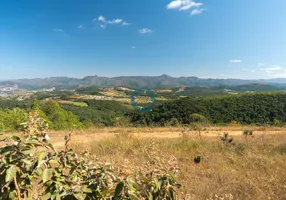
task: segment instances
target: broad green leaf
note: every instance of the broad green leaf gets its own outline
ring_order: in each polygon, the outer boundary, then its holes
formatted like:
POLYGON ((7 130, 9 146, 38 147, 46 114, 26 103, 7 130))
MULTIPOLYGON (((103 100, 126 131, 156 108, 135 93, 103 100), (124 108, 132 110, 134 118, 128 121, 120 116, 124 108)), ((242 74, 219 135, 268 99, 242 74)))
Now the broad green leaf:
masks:
POLYGON ((43 159, 44 160, 46 156, 46 153, 43 151, 39 153, 38 158, 38 165, 40 165, 43 159))
POLYGON ((0 154, 3 155, 5 155, 11 152, 14 147, 12 146, 6 146, 3 148, 1 148, 0 154))
POLYGON ((92 190, 86 186, 85 185, 82 189, 82 192, 87 193, 92 193, 92 190))
POLYGON ((51 180, 51 178, 53 174, 53 169, 51 168, 47 169, 46 168, 43 172, 42 177, 43 183, 45 183, 50 180, 51 180))
POLYGON ((123 191, 124 187, 124 183, 122 182, 120 182, 116 187, 115 192, 113 198, 115 200, 119 199, 120 196, 122 191, 123 191))
POLYGON ((47 193, 41 197, 41 200, 49 200, 51 197, 51 193, 49 192, 47 193))
POLYGON ((153 197, 154 196, 150 193, 148 193, 148 200, 154 200, 153 197))
POLYGON ((33 149, 29 149, 21 151, 22 154, 26 155, 33 154, 34 153, 33 149))
POLYGON ((16 193, 17 192, 13 191, 9 193, 9 199, 10 199, 14 200, 16 197, 16 193))
POLYGON ((47 146, 51 148, 55 153, 57 153, 56 149, 54 147, 50 142, 47 146))
POLYGON ((20 138, 17 136, 12 136, 12 138, 13 140, 18 142, 19 140, 20 142, 20 138))
POLYGON ((77 194, 73 194, 76 199, 80 200, 84 200, 86 198, 86 194, 80 193, 75 193, 77 194))
POLYGON ((72 182, 76 182, 78 179, 76 172, 72 177, 71 181, 72 179, 72 182))
POLYGON ((49 159, 49 164, 52 165, 58 165, 60 163, 55 159, 51 159, 50 161, 49 159))
POLYGON ((43 145, 36 139, 29 138, 25 141, 29 144, 32 144, 40 146, 43 145))
POLYGON ((9 169, 6 170, 6 172, 5 181, 8 182, 12 181, 15 176, 16 178, 17 170, 18 170, 16 166, 15 165, 11 165, 9 169))
POLYGON ((140 198, 134 194, 133 193, 129 193, 128 196, 131 198, 129 199, 136 200, 140 200, 140 198))
POLYGON ((22 159, 21 161, 28 165, 32 165, 33 164, 32 161, 31 161, 27 159, 22 159))

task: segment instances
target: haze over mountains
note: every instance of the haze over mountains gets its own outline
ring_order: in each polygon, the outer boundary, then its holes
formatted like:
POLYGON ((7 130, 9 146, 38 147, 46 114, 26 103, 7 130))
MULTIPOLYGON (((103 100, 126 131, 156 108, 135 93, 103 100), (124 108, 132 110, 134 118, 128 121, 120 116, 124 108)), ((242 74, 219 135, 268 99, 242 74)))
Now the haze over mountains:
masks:
POLYGON ((160 76, 126 76, 112 77, 88 76, 81 79, 80 78, 60 77, 41 78, 27 79, 20 79, 0 81, 0 86, 11 85, 17 84, 19 88, 28 89, 37 89, 54 87, 58 89, 72 89, 76 88, 80 86, 89 86, 108 87, 121 86, 135 88, 162 88, 169 87, 192 86, 235 86, 251 84, 255 83, 262 84, 278 85, 282 86, 286 85, 286 79, 282 78, 276 79, 264 79, 254 80, 232 79, 221 79, 203 78, 199 78, 194 76, 186 77, 173 77, 164 74, 160 76))

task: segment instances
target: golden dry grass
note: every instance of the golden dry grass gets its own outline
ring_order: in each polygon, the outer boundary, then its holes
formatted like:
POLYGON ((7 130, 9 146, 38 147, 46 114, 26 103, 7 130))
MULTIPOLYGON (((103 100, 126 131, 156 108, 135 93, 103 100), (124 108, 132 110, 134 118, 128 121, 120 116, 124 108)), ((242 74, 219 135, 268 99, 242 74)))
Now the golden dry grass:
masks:
MULTIPOLYGON (((153 159, 163 163, 171 167, 178 166, 179 170, 179 181, 183 186, 181 192, 189 197, 189 199, 199 200, 214 199, 239 199, 244 200, 249 199, 253 200, 274 199, 281 200, 286 199, 286 129, 270 127, 265 129, 257 128, 254 132, 254 137, 245 138, 242 134, 241 127, 211 127, 203 133, 201 138, 194 132, 180 135, 182 128, 132 129, 106 129, 100 133, 85 133, 86 141, 73 140, 73 145, 77 150, 88 149, 101 160, 112 163, 116 166, 122 167, 130 173, 141 169, 140 166, 147 162, 153 162, 153 159), (225 145, 221 142, 218 135, 228 131, 234 138, 234 144, 225 145), (204 158, 199 165, 194 164, 193 159, 198 154, 202 154, 204 158)), ((78 134, 73 137, 78 139, 78 134)))
MULTIPOLYGON (((245 138, 242 134, 243 130, 250 127, 210 127, 203 131, 200 138, 196 132, 186 130, 183 128, 108 128, 96 129, 85 131, 74 132, 71 140, 72 146, 76 151, 89 150, 102 161, 109 162, 122 169, 124 173, 131 174, 136 171, 141 170, 144 163, 153 163, 155 168, 157 163, 163 164, 173 169, 178 167, 179 171, 178 180, 183 186, 181 190, 182 196, 187 196, 186 199, 199 200, 213 199, 236 200, 286 200, 286 129, 277 127, 251 127, 254 131, 254 137, 245 138), (226 145, 221 142, 219 136, 225 132, 228 132, 234 139, 233 144, 226 145), (201 163, 197 165, 193 162, 194 157, 199 154, 204 157, 201 163)), ((67 133, 66 131, 50 133, 52 141, 59 147, 63 146, 64 142, 64 137, 67 133)))

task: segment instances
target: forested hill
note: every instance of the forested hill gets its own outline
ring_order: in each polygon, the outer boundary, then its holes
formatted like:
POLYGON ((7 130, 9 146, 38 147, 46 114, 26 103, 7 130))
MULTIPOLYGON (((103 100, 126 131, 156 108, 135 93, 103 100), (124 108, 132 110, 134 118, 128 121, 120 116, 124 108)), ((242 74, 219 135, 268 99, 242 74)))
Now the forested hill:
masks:
POLYGON ((160 76, 128 76, 112 77, 88 76, 81 79, 77 78, 61 77, 41 78, 31 79, 22 79, 12 80, 0 81, 0 86, 10 85, 17 84, 20 88, 27 89, 38 89, 55 87, 58 89, 74 89, 81 85, 88 86, 92 85, 95 86, 106 87, 123 86, 133 88, 149 88, 168 87, 191 86, 234 86, 250 84, 255 83, 279 84, 286 85, 286 79, 253 80, 229 79, 213 79, 209 78, 207 79, 199 78, 194 76, 186 77, 175 77, 169 76, 164 74, 160 76))
POLYGON ((20 123, 27 121, 29 111, 40 111, 40 116, 49 122, 50 128, 58 130, 69 129, 73 127, 84 128, 107 126, 122 126, 126 127, 133 126, 158 126, 189 125, 195 122, 201 122, 209 124, 222 125, 236 122, 241 124, 272 125, 286 125, 286 93, 250 93, 252 94, 231 95, 227 95, 211 97, 187 97, 176 100, 158 101, 154 106, 150 112, 144 113, 136 111, 129 105, 116 101, 94 100, 80 100, 76 102, 71 101, 67 104, 51 100, 45 101, 31 100, 27 101, 7 100, 0 100, 0 132, 4 130, 8 131, 17 130, 20 123))
POLYGON ((176 122, 182 124, 190 124, 194 118, 194 114, 203 118, 211 123, 218 124, 225 124, 234 121, 244 124, 278 124, 286 123, 286 93, 257 93, 251 94, 225 96, 210 98, 183 98, 178 100, 163 102, 162 104, 154 106, 152 112, 146 113, 141 113, 135 112, 131 114, 132 123, 139 123, 156 124, 161 125, 176 122))

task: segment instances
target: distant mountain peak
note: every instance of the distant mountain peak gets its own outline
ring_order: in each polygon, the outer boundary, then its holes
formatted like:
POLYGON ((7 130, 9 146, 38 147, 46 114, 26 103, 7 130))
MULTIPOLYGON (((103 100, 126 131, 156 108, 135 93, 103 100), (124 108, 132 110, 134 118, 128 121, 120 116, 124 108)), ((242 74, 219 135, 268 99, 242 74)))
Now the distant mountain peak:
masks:
POLYGON ((98 78, 98 76, 96 75, 92 76, 87 76, 82 79, 91 79, 98 78))
POLYGON ((166 74, 162 74, 161 77, 170 78, 172 77, 166 74))

